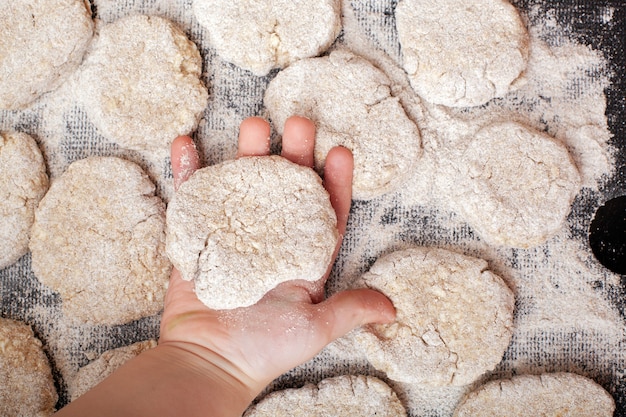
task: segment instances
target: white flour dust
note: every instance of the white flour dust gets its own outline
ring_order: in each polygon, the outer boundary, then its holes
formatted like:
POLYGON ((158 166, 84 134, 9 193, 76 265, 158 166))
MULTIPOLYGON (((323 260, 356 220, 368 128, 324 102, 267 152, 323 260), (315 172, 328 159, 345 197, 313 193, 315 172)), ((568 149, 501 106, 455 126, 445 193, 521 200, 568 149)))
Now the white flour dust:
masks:
MULTIPOLYGON (((395 27, 394 10, 398 0, 343 0, 343 29, 334 48, 346 48, 370 60, 392 80, 392 93, 399 98, 408 116, 420 127, 424 149, 417 172, 409 178, 400 191, 367 201, 355 201, 344 243, 326 290, 331 294, 349 286, 385 252, 417 245, 440 247, 488 260, 490 269, 503 278, 517 296, 513 338, 501 364, 487 379, 519 373, 537 373, 547 371, 572 371, 591 378, 620 396, 624 393, 623 371, 626 367, 626 347, 623 319, 609 298, 612 289, 620 285, 619 277, 604 270, 594 259, 583 236, 576 234, 589 220, 576 210, 553 238, 531 249, 496 248, 485 243, 460 216, 452 211, 447 191, 455 185, 442 162, 482 127, 495 121, 514 121, 546 133, 561 141, 568 149, 584 181, 578 199, 597 201, 599 188, 614 169, 614 150, 608 145, 612 135, 607 126, 605 89, 610 85, 611 75, 603 53, 578 41, 556 12, 532 4, 521 15, 529 25, 530 56, 525 78, 516 91, 476 108, 455 110, 426 104, 414 93, 402 68, 403 57, 395 27)), ((209 88, 209 102, 194 137, 204 166, 235 158, 239 122, 249 115, 265 116, 262 99, 267 85, 277 72, 261 78, 222 60, 207 42, 207 35, 193 16, 192 1, 93 0, 95 15, 105 24, 131 13, 155 14, 173 20, 198 47, 203 59, 203 79, 209 88)), ((3 314, 33 323, 54 363, 63 398, 63 376, 68 377, 105 350, 158 336, 158 316, 119 326, 72 326, 62 321, 59 295, 40 285, 32 274, 28 254, 16 265, 0 270, 0 289, 3 314)), ((0 130, 17 129, 33 135, 42 148, 52 182, 71 162, 94 155, 123 157, 141 165, 157 185, 157 193, 168 201, 173 192, 169 155, 126 150, 101 135, 71 96, 72 78, 59 89, 46 95, 25 111, 0 111, 0 130)), ((298 386, 346 373, 367 373, 387 381, 384 375, 371 368, 346 340, 338 341, 313 360, 276 380, 268 390, 298 386)), ((427 388, 417 385, 391 384, 412 416, 451 416, 456 404, 471 387, 427 388)), ((597 24, 608 31, 615 25, 615 9, 608 7, 597 18, 597 24)))
MULTIPOLYGON (((626 363, 626 356, 622 353, 625 336, 622 317, 607 297, 608 289, 619 285, 619 277, 607 271, 595 261, 584 239, 573 235, 568 223, 546 243, 530 249, 495 248, 483 243, 461 218, 451 211, 448 195, 454 177, 441 162, 482 127, 495 121, 512 120, 546 133, 566 145, 582 177, 582 195, 593 195, 614 169, 614 151, 609 142, 612 136, 607 124, 605 90, 610 84, 610 73, 607 62, 601 52, 567 37, 566 30, 553 19, 542 19, 539 10, 529 10, 527 17, 531 39, 529 65, 518 90, 480 107, 453 110, 424 103, 410 89, 405 73, 399 69, 402 58, 396 35, 385 23, 395 2, 384 2, 388 7, 380 7, 370 13, 359 11, 356 2, 344 3, 344 33, 342 45, 367 58, 386 72, 395 84, 394 93, 400 98, 407 112, 420 126, 425 150, 418 172, 405 183, 402 191, 373 201, 357 203, 345 242, 327 291, 332 293, 345 288, 367 270, 373 261, 383 254, 412 245, 427 245, 443 247, 486 259, 494 271, 504 278, 514 291, 517 300, 514 337, 502 363, 493 374, 507 376, 511 373, 551 371, 569 369, 608 384, 618 383, 620 370, 626 363), (544 359, 538 364, 532 354, 544 359), (593 362, 595 366, 584 368, 586 362, 593 362)), ((394 384, 412 415, 450 416, 456 404, 469 388, 426 389, 420 385, 394 384)), ((362 355, 345 353, 351 351, 350 342, 339 340, 324 352, 332 357, 362 361, 362 355)), ((574 216, 567 220, 571 225, 586 221, 574 216)), ((603 15, 605 23, 611 23, 611 12, 603 15)))

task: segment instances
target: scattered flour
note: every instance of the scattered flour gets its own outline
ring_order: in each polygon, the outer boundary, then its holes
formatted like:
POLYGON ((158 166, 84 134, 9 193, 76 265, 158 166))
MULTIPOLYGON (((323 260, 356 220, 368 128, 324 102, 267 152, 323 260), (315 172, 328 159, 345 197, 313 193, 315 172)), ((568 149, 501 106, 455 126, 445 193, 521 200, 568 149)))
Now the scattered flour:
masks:
MULTIPOLYGON (((443 247, 488 260, 490 269, 503 278, 516 295, 515 329, 511 345, 492 377, 508 377, 515 373, 571 370, 594 379, 618 398, 626 392, 623 378, 626 367, 626 348, 623 319, 610 300, 619 293, 620 277, 605 271, 593 258, 584 238, 575 232, 584 229, 588 219, 580 213, 582 204, 596 205, 604 178, 612 173, 616 158, 609 142, 612 136, 607 126, 605 89, 611 82, 607 61, 600 51, 578 42, 551 7, 532 3, 522 14, 529 25, 529 60, 524 79, 515 92, 472 109, 448 109, 424 104, 414 93, 400 64, 402 56, 395 27, 395 0, 343 1, 343 30, 335 45, 363 56, 383 70, 391 80, 390 90, 420 128, 424 149, 418 169, 401 190, 369 201, 355 202, 343 247, 328 285, 329 294, 349 286, 383 254, 412 245, 443 247), (515 121, 551 135, 566 145, 581 175, 583 187, 566 224, 549 241, 530 249, 495 248, 480 240, 466 222, 450 210, 444 191, 454 184, 444 181, 439 160, 459 139, 459 134, 501 120, 515 121)), ((204 30, 194 20, 191 1, 93 0, 96 17, 107 23, 131 13, 157 14, 175 21, 198 47, 203 59, 203 79, 210 88, 209 104, 194 136, 205 165, 234 158, 239 122, 248 115, 263 115, 263 94, 274 73, 262 78, 223 62, 209 44, 204 30)), ((69 380, 78 369, 105 350, 158 336, 158 316, 121 326, 75 326, 63 321, 59 297, 34 279, 28 254, 17 263, 0 271, 1 315, 22 318, 33 325, 49 350, 60 386, 61 406, 67 402, 63 380, 69 380)), ((128 151, 101 136, 67 89, 68 82, 22 111, 0 111, 0 130, 20 130, 33 135, 41 145, 52 180, 65 171, 71 162, 93 155, 120 156, 140 164, 157 184, 159 194, 168 200, 173 193, 168 153, 128 151)), ((340 340, 316 358, 275 381, 269 389, 299 386, 343 373, 365 373, 385 378, 357 355, 343 349, 340 340)), ((411 416, 451 416, 455 406, 472 387, 425 388, 419 385, 391 384, 411 416)), ((604 7, 595 23, 607 31, 616 30, 616 7, 604 7)))
MULTIPOLYGON (((516 91, 479 107, 459 109, 440 107, 416 100, 405 73, 396 70, 402 60, 397 45, 397 34, 381 30, 371 33, 372 28, 388 28, 390 12, 396 2, 390 1, 369 14, 353 4, 344 3, 344 33, 342 47, 347 47, 379 66, 392 80, 392 90, 421 129, 424 151, 418 170, 400 192, 355 205, 344 244, 328 287, 330 293, 347 288, 380 256, 413 244, 440 246, 488 260, 491 269, 504 278, 514 290, 516 298, 515 329, 512 342, 495 374, 507 376, 512 373, 563 370, 572 369, 623 392, 620 368, 626 366, 626 359, 622 353, 625 336, 623 319, 610 300, 611 294, 620 284, 619 278, 595 262, 584 237, 579 237, 572 232, 588 221, 577 210, 550 240, 532 249, 494 248, 479 239, 469 225, 451 210, 448 190, 456 186, 441 160, 449 157, 456 146, 463 146, 462 137, 494 122, 515 121, 547 133, 566 146, 580 173, 583 188, 579 197, 596 196, 606 177, 612 174, 615 161, 614 150, 609 142, 612 136, 607 124, 605 90, 610 84, 610 73, 607 62, 601 52, 567 38, 564 27, 541 14, 538 7, 529 11, 530 54, 528 68, 516 91)), ((397 384, 399 395, 405 399, 410 415, 449 416, 468 388, 424 390, 421 385, 397 384)), ((330 349, 330 356, 346 359, 344 342, 338 341, 330 349)), ((352 355, 355 363, 363 359, 357 355, 352 355)))

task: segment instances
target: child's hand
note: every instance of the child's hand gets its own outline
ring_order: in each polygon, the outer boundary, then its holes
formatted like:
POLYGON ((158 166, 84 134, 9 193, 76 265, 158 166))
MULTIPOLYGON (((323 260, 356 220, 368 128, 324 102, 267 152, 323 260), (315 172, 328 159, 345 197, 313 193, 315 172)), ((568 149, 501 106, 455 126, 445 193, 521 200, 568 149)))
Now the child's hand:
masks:
MULTIPOLYGON (((324 284, 331 270, 331 263, 325 276, 315 283, 302 280, 283 283, 268 293, 256 304, 250 307, 219 311, 211 310, 198 300, 193 290, 193 282, 182 280, 177 270, 173 271, 166 299, 161 325, 160 345, 174 347, 187 352, 190 362, 199 361, 198 366, 202 370, 202 361, 222 370, 227 383, 238 389, 247 390, 251 399, 276 377, 313 357, 328 343, 362 324, 391 322, 395 316, 395 311, 390 301, 380 293, 366 289, 344 291, 324 301, 324 284)), ((344 236, 350 207, 353 164, 351 151, 337 146, 328 154, 324 171, 324 185, 328 192, 337 215, 339 234, 344 236)), ((282 156, 303 166, 313 167, 315 127, 310 120, 294 116, 285 123, 282 156)), ((242 121, 239 137, 238 157, 269 155, 270 124, 259 118, 250 118, 242 121)), ((172 165, 175 189, 200 167, 197 152, 190 137, 179 137, 172 143, 172 165)))

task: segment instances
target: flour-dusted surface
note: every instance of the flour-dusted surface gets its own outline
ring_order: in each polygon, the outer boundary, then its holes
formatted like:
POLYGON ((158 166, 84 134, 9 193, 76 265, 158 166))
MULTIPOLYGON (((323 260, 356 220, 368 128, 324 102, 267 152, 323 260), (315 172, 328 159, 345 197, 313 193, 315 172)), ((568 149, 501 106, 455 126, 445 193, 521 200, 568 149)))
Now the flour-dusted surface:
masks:
MULTIPOLYGON (((417 99, 402 65, 396 25, 396 0, 341 1, 343 30, 331 49, 348 49, 370 60, 390 78, 392 94, 400 99, 410 119, 421 127, 423 150, 419 165, 398 190, 368 201, 354 201, 341 253, 326 287, 329 294, 351 285, 383 254, 409 245, 436 246, 488 260, 489 267, 509 284, 516 296, 515 328, 511 343, 497 369, 481 378, 481 382, 522 373, 569 371, 589 377, 604 387, 616 400, 616 416, 626 415, 626 351, 624 341, 626 292, 623 278, 602 268, 593 257, 587 243, 587 231, 594 209, 611 197, 625 192, 624 123, 626 4, 618 0, 575 1, 571 0, 513 0, 527 26, 530 40, 525 82, 503 97, 473 108, 442 108, 417 99), (499 121, 514 121, 546 133, 565 143, 583 178, 583 185, 562 228, 542 245, 524 250, 487 244, 468 223, 450 207, 449 189, 456 187, 451 174, 438 162, 480 128, 499 121)), ((102 24, 114 22, 124 16, 137 13, 162 16, 174 21, 198 47, 203 59, 202 81, 210 88, 209 103, 194 135, 204 166, 235 158, 239 122, 249 115, 269 115, 263 105, 264 92, 277 71, 260 78, 223 60, 211 45, 208 32, 195 19, 191 0, 92 0, 94 17, 102 24)), ((59 408, 68 402, 66 383, 74 373, 105 351, 158 336, 159 315, 120 325, 78 325, 66 323, 60 295, 40 283, 32 273, 30 253, 0 271, 0 315, 28 322, 48 349, 60 395, 59 408)), ((67 82, 23 111, 0 111, 0 131, 17 130, 31 134, 40 144, 52 179, 62 174, 72 162, 94 155, 116 155, 140 164, 158 185, 157 192, 163 197, 174 195, 168 156, 150 151, 137 152, 126 150, 102 135, 76 100, 67 82)), ((334 350, 329 348, 308 363, 278 378, 266 390, 293 388, 343 374, 375 375, 394 387, 410 416, 450 417, 470 387, 433 387, 396 383, 374 369, 353 349, 334 350)), ((279 139, 273 134, 273 149, 277 151, 279 139)))
POLYGON ((167 210, 167 254, 185 280, 194 280, 195 292, 203 303, 214 309, 230 309, 254 304, 267 292, 282 282, 296 279, 319 280, 327 270, 338 239, 337 220, 328 195, 316 173, 310 168, 299 166, 279 156, 266 157, 246 157, 197 170, 179 189, 167 210))
POLYGON ((171 267, 165 255, 165 207, 160 198, 154 195, 154 185, 137 164, 114 157, 92 157, 76 162, 60 177, 54 181, 36 211, 30 244, 34 273, 41 282, 61 295, 64 315, 69 322, 97 324, 121 324, 155 314, 161 310, 171 267))
POLYGON ((207 103, 208 95, 206 87, 200 79, 202 68, 202 60, 197 48, 174 23, 158 16, 132 15, 100 27, 93 46, 82 66, 75 92, 90 120, 106 137, 124 147, 136 150, 168 150, 173 139, 180 135, 190 134, 197 126, 200 117, 207 103))
POLYGON ((110 350, 105 352, 92 362, 78 370, 74 377, 68 381, 68 391, 71 402, 76 399, 104 380, 108 376, 125 363, 146 350, 154 348, 157 344, 156 340, 148 340, 110 350))
POLYGON ((28 324, 0 317, 0 382, 0 414, 7 417, 18 416, 47 417, 55 411, 55 405, 58 398, 49 362, 43 350, 41 341, 35 337, 31 328, 28 324))
POLYGON ((391 90, 391 82, 387 76, 368 61, 347 51, 334 51, 329 56, 299 61, 279 73, 268 86, 264 99, 273 124, 280 132, 285 121, 292 114, 303 115, 313 120, 317 127, 315 150, 315 164, 320 171, 330 150, 333 146, 344 146, 351 150, 354 156, 353 197, 357 199, 370 199, 399 188, 414 172, 421 155, 420 133, 417 125, 407 115, 398 98, 394 97, 391 90))
POLYGON ((457 0, 401 0, 396 7, 396 19, 399 41, 402 48, 403 64, 413 87, 422 98, 433 103, 456 107, 463 107, 481 105, 495 97, 502 97, 510 91, 514 83, 526 68, 528 56, 528 35, 524 24, 517 10, 506 0, 472 0, 461 3, 457 0))
POLYGON ((308 384, 301 388, 274 392, 246 411, 243 417, 350 417, 354 416, 369 417, 406 417, 406 411, 394 391, 382 381, 375 377, 346 375, 323 380, 318 385, 308 384))
POLYGON ((514 296, 502 279, 490 271, 485 261, 441 249, 415 247, 388 254, 378 259, 363 277, 359 286, 365 286, 382 292, 393 302, 397 315, 395 323, 383 325, 368 325, 355 332, 354 339, 356 346, 365 351, 365 355, 375 368, 384 371, 389 378, 395 381, 435 386, 464 385, 472 383, 485 373, 494 369, 501 359, 510 342, 513 329, 514 296))
POLYGON ((323 52, 333 43, 341 28, 340 0, 306 0, 302 1, 278 0, 243 2, 235 2, 228 0, 193 0, 193 6, 196 19, 208 32, 211 44, 225 60, 261 76, 265 75, 274 68, 283 68, 298 60, 315 56, 323 52))
POLYGON ((11 265, 27 252, 30 235, 30 229, 33 223, 35 208, 47 190, 48 186, 48 178, 44 161, 39 148, 33 138, 26 134, 17 132, 0 132, 0 269, 11 265))
POLYGON ((451 187, 450 194, 453 209, 461 215, 481 237, 492 244, 526 248, 541 244, 560 229, 570 211, 572 203, 580 188, 580 175, 564 145, 545 134, 512 122, 500 122, 481 128, 467 144, 447 162, 452 166, 451 171, 457 170, 458 176, 452 180, 456 187, 451 187))
POLYGON ((572 373, 549 373, 538 375, 521 375, 505 380, 495 380, 488 383, 468 395, 458 407, 454 413, 454 417, 493 417, 502 416, 515 417, 534 416, 557 417, 613 417, 615 408, 614 400, 609 393, 592 380, 572 373))
POLYGON ((41 95, 58 87, 79 65, 93 35, 93 24, 89 4, 84 0, 13 0, 0 2, 0 109, 24 109, 41 95))

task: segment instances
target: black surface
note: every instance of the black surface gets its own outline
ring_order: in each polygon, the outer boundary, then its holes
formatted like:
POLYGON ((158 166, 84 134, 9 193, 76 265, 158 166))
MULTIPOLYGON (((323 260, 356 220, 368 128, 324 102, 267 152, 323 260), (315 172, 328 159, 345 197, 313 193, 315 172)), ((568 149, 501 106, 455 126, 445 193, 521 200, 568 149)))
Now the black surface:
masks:
POLYGON ((612 271, 621 274, 626 274, 626 196, 621 196, 608 201, 598 209, 591 224, 589 235, 589 242, 592 250, 599 262, 612 271))

